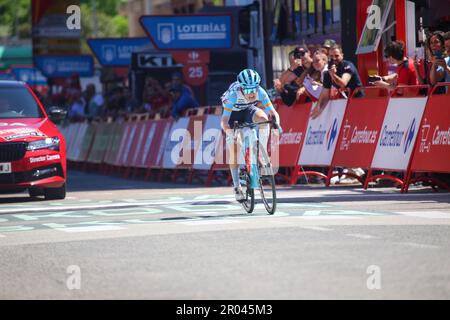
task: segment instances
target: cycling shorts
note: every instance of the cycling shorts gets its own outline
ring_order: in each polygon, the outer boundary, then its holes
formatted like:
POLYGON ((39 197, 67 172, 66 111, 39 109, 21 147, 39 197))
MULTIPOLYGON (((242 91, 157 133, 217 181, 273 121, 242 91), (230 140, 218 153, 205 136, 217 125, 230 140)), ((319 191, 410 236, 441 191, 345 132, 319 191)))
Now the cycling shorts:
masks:
POLYGON ((233 128, 234 124, 236 121, 240 124, 245 123, 252 123, 254 122, 253 118, 256 112, 262 110, 255 106, 249 106, 249 107, 243 110, 239 111, 233 111, 230 116, 228 123, 231 128, 233 128))

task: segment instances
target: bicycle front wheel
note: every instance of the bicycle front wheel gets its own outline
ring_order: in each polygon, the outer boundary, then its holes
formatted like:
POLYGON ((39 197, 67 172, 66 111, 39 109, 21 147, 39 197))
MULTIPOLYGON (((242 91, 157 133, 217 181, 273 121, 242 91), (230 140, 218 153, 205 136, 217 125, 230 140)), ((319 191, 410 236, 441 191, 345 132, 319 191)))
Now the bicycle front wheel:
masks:
POLYGON ((259 178, 260 192, 263 203, 267 212, 271 215, 275 213, 276 209, 277 200, 276 199, 276 191, 275 180, 270 160, 266 151, 259 143, 259 152, 261 156, 259 166, 259 178))
POLYGON ((242 187, 245 198, 241 203, 247 213, 252 213, 254 209, 255 205, 255 201, 254 190, 255 189, 251 188, 250 182, 250 178, 246 170, 242 169, 240 176, 241 181, 242 183, 242 187))

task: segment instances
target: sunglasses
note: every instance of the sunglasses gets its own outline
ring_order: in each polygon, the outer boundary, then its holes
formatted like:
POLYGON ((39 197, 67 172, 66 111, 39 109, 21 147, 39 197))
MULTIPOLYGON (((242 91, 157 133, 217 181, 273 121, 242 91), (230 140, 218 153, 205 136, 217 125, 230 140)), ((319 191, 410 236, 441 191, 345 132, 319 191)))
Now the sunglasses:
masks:
POLYGON ((243 88, 244 95, 245 94, 249 94, 256 93, 257 91, 257 87, 255 88, 249 88, 247 89, 243 88))

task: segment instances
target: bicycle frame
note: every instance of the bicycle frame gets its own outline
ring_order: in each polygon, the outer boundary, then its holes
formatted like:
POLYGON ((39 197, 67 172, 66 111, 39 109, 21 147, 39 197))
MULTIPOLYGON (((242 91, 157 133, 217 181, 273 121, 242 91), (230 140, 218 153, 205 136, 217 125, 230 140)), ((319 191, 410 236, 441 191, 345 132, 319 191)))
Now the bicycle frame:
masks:
POLYGON ((251 188, 255 189, 259 188, 259 176, 257 164, 257 160, 259 155, 259 146, 258 142, 257 131, 253 128, 246 128, 248 130, 244 130, 245 128, 241 128, 238 132, 238 140, 241 150, 241 155, 244 157, 245 165, 250 177, 250 184, 251 188), (254 147, 250 146, 256 146, 256 154, 254 151, 254 147))

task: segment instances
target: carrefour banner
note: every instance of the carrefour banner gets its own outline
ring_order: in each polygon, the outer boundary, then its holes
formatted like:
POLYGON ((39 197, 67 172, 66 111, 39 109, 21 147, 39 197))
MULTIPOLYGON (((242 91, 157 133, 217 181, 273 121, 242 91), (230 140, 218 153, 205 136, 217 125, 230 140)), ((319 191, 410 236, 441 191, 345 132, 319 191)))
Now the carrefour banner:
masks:
POLYGON ((141 16, 140 21, 141 25, 157 48, 162 49, 220 49, 231 48, 232 44, 232 32, 231 15, 227 14, 213 14, 209 15, 199 14, 191 15, 141 16))
POLYGON ((391 98, 388 107, 377 144, 377 146, 371 167, 373 168, 399 170, 406 170, 411 156, 418 133, 421 121, 427 101, 426 97, 418 98, 391 98))
POLYGON ((37 56, 34 58, 36 67, 42 72, 44 76, 49 77, 69 77, 75 74, 81 77, 88 77, 93 75, 93 61, 92 56, 88 55, 78 55, 76 56, 37 56))
POLYGON ((87 42, 89 46, 101 65, 106 66, 129 66, 131 62, 132 53, 142 50, 145 48, 152 47, 150 40, 147 38, 97 38, 93 39, 88 39, 87 42))
MULTIPOLYGON (((429 97, 427 105, 424 112, 422 125, 419 131, 417 146, 413 158, 411 168, 412 171, 441 172, 450 172, 450 95, 438 94, 434 94, 429 97)), ((440 85, 449 88, 450 84, 446 85, 440 85)))
POLYGON ((315 119, 310 119, 307 127, 298 165, 308 165, 312 166, 316 165, 325 166, 330 166, 336 146, 347 104, 347 100, 336 100, 331 101, 319 117, 315 119))

